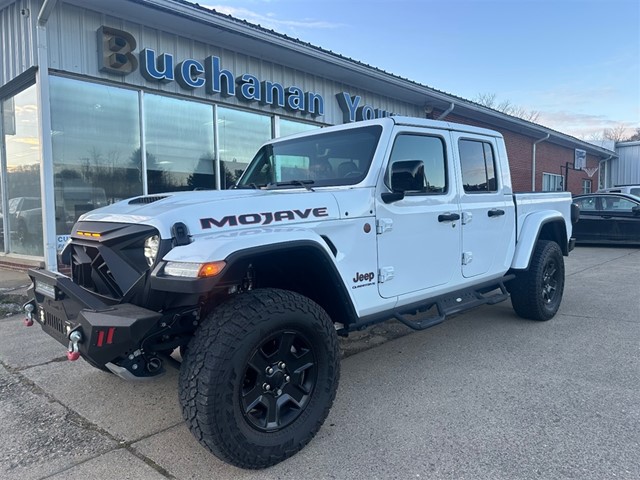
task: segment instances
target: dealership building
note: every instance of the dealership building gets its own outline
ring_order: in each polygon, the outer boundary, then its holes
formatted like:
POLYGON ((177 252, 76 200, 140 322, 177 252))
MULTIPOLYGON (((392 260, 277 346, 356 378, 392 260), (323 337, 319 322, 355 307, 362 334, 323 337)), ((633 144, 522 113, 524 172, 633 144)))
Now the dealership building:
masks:
POLYGON ((43 263, 55 269, 58 253, 77 217, 88 210, 136 195, 166 191, 226 188, 235 181, 259 146, 268 139, 320 127, 397 114, 465 123, 498 130, 505 136, 515 191, 570 190, 573 194, 598 189, 599 165, 616 157, 616 153, 537 124, 522 120, 244 21, 180 0, 0 0, 0 194, 1 202, 0 263, 22 265, 43 263))

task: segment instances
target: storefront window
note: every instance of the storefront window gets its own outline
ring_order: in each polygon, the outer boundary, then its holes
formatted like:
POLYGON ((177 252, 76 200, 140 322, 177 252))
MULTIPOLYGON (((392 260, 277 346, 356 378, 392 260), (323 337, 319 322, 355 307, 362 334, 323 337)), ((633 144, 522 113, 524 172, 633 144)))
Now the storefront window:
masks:
POLYGON ((38 117, 36 87, 32 86, 2 103, 3 133, 5 145, 8 202, 6 214, 8 231, 4 238, 9 241, 9 252, 13 253, 37 256, 43 256, 43 241, 42 208, 40 185, 40 155, 38 127, 38 117))
POLYGON ((69 234, 72 226, 80 215, 95 208, 137 195, 142 194, 142 174, 141 161, 138 93, 130 90, 53 76, 50 81, 53 161, 54 165, 56 231, 58 235, 69 234))
POLYGON ((279 125, 280 137, 282 137, 298 133, 300 133, 320 128, 316 125, 283 119, 279 119, 279 125))
POLYGON ((227 188, 236 182, 261 145, 271 138, 271 117, 247 112, 219 107, 218 114, 219 150, 223 174, 221 180, 223 189, 227 188))
POLYGON ((158 193, 166 191, 204 189, 215 189, 213 144, 213 108, 209 105, 150 94, 144 94, 145 136, 147 161, 148 189, 149 193, 158 193))

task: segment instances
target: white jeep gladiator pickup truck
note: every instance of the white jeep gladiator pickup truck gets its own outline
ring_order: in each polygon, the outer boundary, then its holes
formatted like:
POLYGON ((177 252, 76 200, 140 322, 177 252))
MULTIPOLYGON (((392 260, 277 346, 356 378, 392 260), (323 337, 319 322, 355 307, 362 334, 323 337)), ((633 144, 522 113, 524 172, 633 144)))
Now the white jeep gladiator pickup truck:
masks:
POLYGON ((388 118, 337 126, 272 141, 262 146, 236 185, 231 190, 170 193, 136 197, 84 214, 74 227, 63 253, 71 267, 70 277, 46 270, 30 270, 32 300, 25 305, 28 323, 38 322, 46 332, 68 347, 69 359, 83 358, 92 365, 128 379, 145 379, 163 372, 163 357, 179 347, 183 360, 180 369, 179 396, 184 418, 197 439, 219 458, 243 468, 264 468, 288 458, 309 442, 325 420, 337 390, 339 375, 338 336, 393 317, 417 330, 441 323, 447 315, 510 298, 517 315, 534 320, 550 320, 559 309, 564 287, 564 258, 572 248, 572 220, 577 218, 569 193, 513 194, 504 140, 499 133, 470 126, 405 117, 388 118))

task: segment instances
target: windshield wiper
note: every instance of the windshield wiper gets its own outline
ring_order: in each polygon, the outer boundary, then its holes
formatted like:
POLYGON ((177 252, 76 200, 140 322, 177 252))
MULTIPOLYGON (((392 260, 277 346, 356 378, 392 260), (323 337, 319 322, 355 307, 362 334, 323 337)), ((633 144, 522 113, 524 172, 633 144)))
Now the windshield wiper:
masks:
POLYGON ((256 189, 260 188, 254 183, 248 183, 246 184, 239 185, 237 184, 232 187, 234 189, 256 189))
POLYGON ((309 191, 314 191, 310 185, 315 184, 314 180, 291 180, 284 182, 274 182, 267 184, 265 189, 269 190, 285 186, 301 186, 305 188, 309 191))

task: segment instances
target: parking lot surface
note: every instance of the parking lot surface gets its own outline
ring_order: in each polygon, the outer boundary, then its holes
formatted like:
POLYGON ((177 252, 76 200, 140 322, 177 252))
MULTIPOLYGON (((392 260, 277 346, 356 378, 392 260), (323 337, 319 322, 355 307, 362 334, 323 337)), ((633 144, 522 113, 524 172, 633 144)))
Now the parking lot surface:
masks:
POLYGON ((131 383, 92 368, 83 361, 67 362, 64 348, 37 328, 24 328, 21 315, 0 320, 0 479, 197 479, 204 478, 227 479, 477 479, 640 478, 640 249, 578 248, 566 259, 567 277, 564 300, 558 315, 549 322, 530 322, 515 316, 508 301, 492 307, 482 307, 452 318, 435 328, 409 334, 392 321, 342 343, 346 352, 357 352, 343 360, 341 381, 334 407, 316 438, 300 453, 275 467, 260 471, 241 470, 221 462, 200 446, 183 424, 177 400, 177 371, 170 369, 164 377, 149 383, 131 383))

